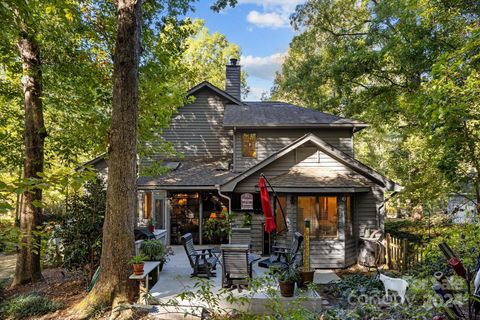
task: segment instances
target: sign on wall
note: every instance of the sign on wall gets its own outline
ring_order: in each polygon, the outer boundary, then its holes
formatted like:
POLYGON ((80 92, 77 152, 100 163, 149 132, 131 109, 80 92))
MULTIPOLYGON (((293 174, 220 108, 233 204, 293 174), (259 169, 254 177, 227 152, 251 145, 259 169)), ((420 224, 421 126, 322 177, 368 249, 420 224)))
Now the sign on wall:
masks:
POLYGON ((253 194, 249 193, 242 193, 240 199, 241 205, 240 203, 241 210, 253 210, 253 194))

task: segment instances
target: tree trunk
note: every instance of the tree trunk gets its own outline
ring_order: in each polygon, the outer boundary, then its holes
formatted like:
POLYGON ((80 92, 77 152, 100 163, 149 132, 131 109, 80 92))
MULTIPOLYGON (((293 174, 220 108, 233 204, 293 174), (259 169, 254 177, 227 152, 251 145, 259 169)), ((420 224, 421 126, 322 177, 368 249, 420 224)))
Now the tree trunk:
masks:
POLYGON ((118 0, 116 4, 117 8, 117 26, 116 47, 114 55, 113 96, 112 121, 109 137, 108 165, 107 207, 103 231, 102 253, 100 264, 100 276, 92 292, 79 304, 74 309, 73 316, 77 318, 87 317, 94 307, 102 303, 115 306, 127 302, 131 298, 132 286, 128 279, 132 267, 127 263, 134 253, 134 220, 136 204, 136 141, 138 114, 138 68, 140 53, 141 19, 141 0, 118 0))
MULTIPOLYGON (((22 62, 23 71, 22 84, 24 96, 25 123, 24 134, 25 157, 24 164, 24 179, 39 179, 38 173, 43 172, 44 154, 44 142, 46 135, 46 130, 44 125, 41 95, 42 91, 41 85, 42 77, 41 70, 40 51, 34 38, 25 31, 22 31, 17 44, 22 62)), ((38 188, 33 188, 23 193, 23 204, 20 210, 20 229, 22 234, 20 251, 17 256, 16 271, 12 286, 38 281, 42 278, 40 262, 40 238, 34 234, 39 222, 41 212, 42 190, 38 188)))

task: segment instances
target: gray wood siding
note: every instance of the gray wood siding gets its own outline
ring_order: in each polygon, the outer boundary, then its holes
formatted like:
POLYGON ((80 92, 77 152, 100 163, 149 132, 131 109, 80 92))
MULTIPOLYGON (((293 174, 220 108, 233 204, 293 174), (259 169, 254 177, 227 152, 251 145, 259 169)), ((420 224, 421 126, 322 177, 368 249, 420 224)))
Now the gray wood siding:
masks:
POLYGON ((326 142, 352 156, 353 156, 353 139, 351 130, 316 129, 264 129, 266 130, 247 131, 239 130, 235 132, 235 166, 234 170, 240 172, 249 168, 286 146, 290 144, 307 133, 313 133, 326 142), (242 132, 255 132, 257 135, 257 158, 255 159, 242 157, 241 149, 242 147, 242 132))
POLYGON ((315 148, 308 147, 304 148, 301 147, 296 149, 270 164, 265 167, 257 173, 253 174, 249 177, 238 183, 235 189, 236 192, 253 192, 258 182, 260 171, 265 174, 268 178, 272 178, 278 175, 288 172, 290 168, 301 167, 312 167, 320 169, 318 170, 325 169, 341 172, 353 172, 352 170, 324 153, 315 148))
POLYGON ((355 230, 359 237, 362 237, 366 228, 372 229, 383 228, 383 210, 384 192, 379 186, 373 185, 370 192, 366 193, 361 193, 357 194, 355 198, 356 228, 358 230, 355 230))
POLYGON ((197 92, 195 101, 182 107, 173 115, 168 128, 163 131, 162 136, 166 141, 172 143, 176 150, 182 153, 186 158, 191 157, 204 157, 211 158, 224 157, 232 154, 232 131, 223 129, 223 121, 224 109, 226 102, 221 98, 209 90, 205 89, 197 92))

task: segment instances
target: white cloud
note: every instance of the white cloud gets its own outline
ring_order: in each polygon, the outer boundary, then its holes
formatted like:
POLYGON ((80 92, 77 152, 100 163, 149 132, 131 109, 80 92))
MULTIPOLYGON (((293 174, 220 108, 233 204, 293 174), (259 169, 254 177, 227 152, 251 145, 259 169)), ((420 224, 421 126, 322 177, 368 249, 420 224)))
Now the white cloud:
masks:
POLYGON ((273 81, 275 74, 275 72, 280 70, 285 54, 283 53, 276 53, 269 56, 261 57, 252 56, 250 55, 246 56, 242 56, 240 60, 243 67, 249 76, 255 77, 269 81, 273 81))
POLYGON ((256 87, 250 87, 249 90, 248 97, 247 95, 246 99, 252 101, 257 101, 261 100, 264 94, 269 94, 269 90, 268 88, 256 87))
POLYGON ((261 13, 255 10, 249 12, 247 16, 247 21, 250 23, 262 28, 266 27, 267 28, 272 28, 274 29, 284 27, 288 25, 288 17, 282 16, 274 12, 266 13, 261 13))
POLYGON ((250 11, 246 18, 248 22, 256 26, 263 28, 271 28, 275 29, 289 26, 289 17, 294 11, 296 6, 305 1, 303 0, 239 0, 239 4, 252 4, 262 8, 262 12, 255 10, 250 11))
POLYGON ((299 4, 305 2, 305 0, 239 0, 238 3, 241 4, 252 4, 256 5, 265 9, 280 9, 283 11, 289 11, 290 13, 294 11, 295 7, 299 4))

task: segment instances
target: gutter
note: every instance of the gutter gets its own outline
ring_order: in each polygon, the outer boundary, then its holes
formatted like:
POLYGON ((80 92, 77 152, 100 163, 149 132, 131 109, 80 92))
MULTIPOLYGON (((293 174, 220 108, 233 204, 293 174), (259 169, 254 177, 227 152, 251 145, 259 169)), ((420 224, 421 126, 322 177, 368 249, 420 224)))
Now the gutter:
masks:
POLYGON ((220 189, 220 185, 218 183, 216 186, 215 184, 216 190, 217 188, 218 193, 221 197, 226 199, 228 200, 228 204, 229 214, 232 212, 231 207, 231 201, 232 203, 231 197, 228 196, 224 194, 223 195, 220 189))

